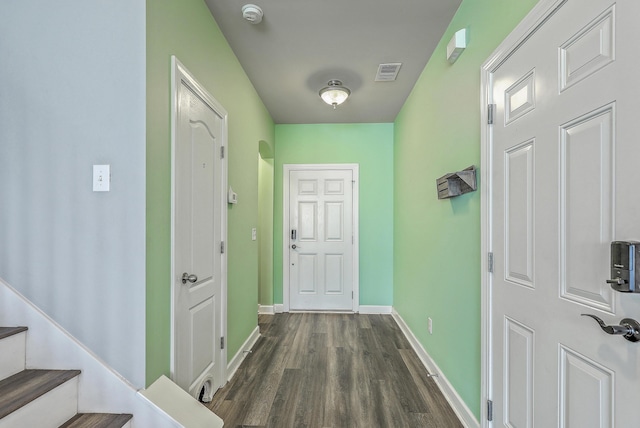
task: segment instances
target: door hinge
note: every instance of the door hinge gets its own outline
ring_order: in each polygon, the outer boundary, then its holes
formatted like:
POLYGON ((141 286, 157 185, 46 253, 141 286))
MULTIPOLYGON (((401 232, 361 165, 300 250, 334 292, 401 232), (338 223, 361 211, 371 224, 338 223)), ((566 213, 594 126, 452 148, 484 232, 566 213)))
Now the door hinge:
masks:
POLYGON ((220 155, 221 159, 224 159, 225 155, 225 146, 221 146, 220 151, 220 155))
POLYGON ((220 246, 220 253, 223 254, 225 253, 225 245, 224 241, 221 241, 220 246))
POLYGON ((493 404, 492 400, 487 400, 487 420, 489 421, 493 421, 493 404))
POLYGON ((488 271, 489 273, 493 273, 494 265, 493 253, 489 251, 488 256, 488 271))
POLYGON ((488 109, 487 107, 488 112, 487 123, 489 124, 493 124, 494 122, 494 113, 495 115, 496 104, 488 104, 488 109))
POLYGON ((222 351, 225 347, 225 339, 226 338, 222 337, 220 339, 220 348, 222 351))

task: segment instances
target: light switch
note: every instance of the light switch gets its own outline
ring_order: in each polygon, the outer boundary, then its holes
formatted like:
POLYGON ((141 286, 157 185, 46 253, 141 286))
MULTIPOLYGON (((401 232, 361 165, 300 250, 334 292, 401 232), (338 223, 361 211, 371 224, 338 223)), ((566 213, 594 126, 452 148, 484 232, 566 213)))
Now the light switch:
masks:
POLYGON ((93 192, 106 192, 110 191, 110 178, 111 180, 110 171, 110 165, 93 165, 93 192))
POLYGON ((252 241, 256 241, 257 237, 257 230, 254 226, 251 231, 252 241))

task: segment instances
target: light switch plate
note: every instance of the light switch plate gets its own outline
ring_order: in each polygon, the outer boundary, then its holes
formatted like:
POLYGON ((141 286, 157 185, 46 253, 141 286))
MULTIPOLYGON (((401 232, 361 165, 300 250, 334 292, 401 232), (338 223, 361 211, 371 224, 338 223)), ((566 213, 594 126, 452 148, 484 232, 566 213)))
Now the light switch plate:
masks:
POLYGON ((93 165, 93 192, 106 192, 110 191, 110 181, 111 177, 110 172, 110 165, 93 165))
POLYGON ((254 228, 252 228, 251 233, 252 241, 256 241, 257 237, 257 230, 254 226, 254 228))

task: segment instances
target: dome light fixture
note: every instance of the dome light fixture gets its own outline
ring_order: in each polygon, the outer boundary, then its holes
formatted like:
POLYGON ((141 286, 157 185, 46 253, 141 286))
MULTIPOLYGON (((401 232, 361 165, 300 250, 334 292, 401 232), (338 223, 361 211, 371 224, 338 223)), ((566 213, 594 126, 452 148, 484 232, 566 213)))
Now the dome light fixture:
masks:
POLYGON ((349 96, 351 92, 348 88, 342 86, 342 81, 333 79, 329 81, 327 87, 325 87, 319 91, 319 95, 326 104, 331 105, 335 110, 338 105, 343 103, 349 96))

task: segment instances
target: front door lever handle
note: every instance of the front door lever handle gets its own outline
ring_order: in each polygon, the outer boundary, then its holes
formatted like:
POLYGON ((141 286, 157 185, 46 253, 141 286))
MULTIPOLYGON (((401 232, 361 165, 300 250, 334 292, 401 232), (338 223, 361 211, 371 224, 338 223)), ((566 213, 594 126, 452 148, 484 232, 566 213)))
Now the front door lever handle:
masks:
POLYGON ((582 314, 581 315, 593 318, 599 325, 604 332, 611 335, 622 335, 626 339, 632 342, 640 341, 640 323, 639 323, 633 319, 627 318, 621 320, 619 325, 607 325, 603 320, 596 316, 591 314, 582 314))
POLYGON ((181 280, 182 280, 182 284, 186 284, 188 282, 192 283, 196 283, 198 279, 198 277, 194 274, 189 274, 186 272, 184 273, 183 274, 181 280))

